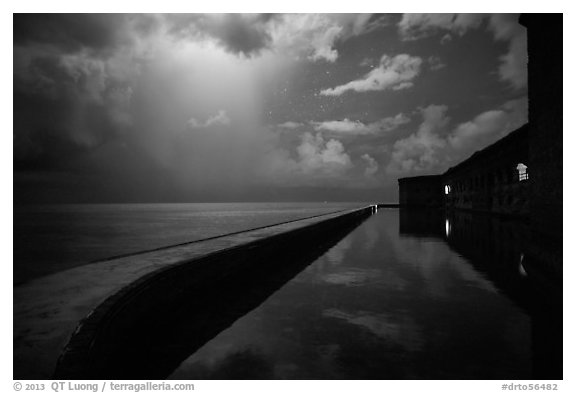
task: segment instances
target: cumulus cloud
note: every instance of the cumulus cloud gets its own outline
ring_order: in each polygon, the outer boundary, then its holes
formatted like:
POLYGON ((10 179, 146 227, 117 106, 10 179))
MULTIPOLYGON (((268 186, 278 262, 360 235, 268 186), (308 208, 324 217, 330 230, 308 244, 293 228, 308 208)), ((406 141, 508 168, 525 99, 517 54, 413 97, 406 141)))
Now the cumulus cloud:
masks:
POLYGON ((288 121, 280 124, 278 124, 278 127, 283 128, 292 129, 296 129, 301 127, 302 125, 303 127, 303 123, 296 122, 292 121, 288 121))
POLYGON ((359 64, 359 66, 364 67, 373 67, 375 62, 374 59, 370 58, 364 58, 359 64))
POLYGON ((389 132, 410 121, 408 117, 402 113, 400 113, 395 116, 387 117, 375 122, 366 124, 357 120, 355 121, 347 119, 319 122, 313 122, 312 124, 316 130, 323 130, 352 135, 362 135, 375 134, 379 132, 389 132))
POLYGON ((364 175, 367 177, 371 177, 372 176, 378 171, 379 167, 379 166, 377 162, 373 157, 368 154, 363 154, 360 158, 366 162, 366 167, 364 171, 364 175))
POLYGON ((439 162, 438 151, 444 149, 446 145, 446 141, 440 137, 439 132, 449 123, 449 119, 446 115, 448 107, 444 105, 431 105, 420 110, 423 119, 416 133, 415 133, 404 139, 399 140, 394 143, 391 161, 387 168, 389 173, 403 173, 427 170, 436 166, 439 162))
POLYGON ((356 134, 362 134, 371 133, 372 131, 367 125, 357 120, 356 121, 352 121, 346 118, 344 120, 340 120, 319 122, 313 122, 315 130, 327 130, 331 131, 347 133, 356 134))
POLYGON ((387 23, 387 18, 379 17, 373 18, 372 14, 288 14, 282 15, 266 14, 173 14, 165 16, 168 26, 168 31, 176 37, 190 39, 212 39, 230 53, 241 54, 247 57, 255 56, 266 50, 298 57, 302 56, 313 61, 322 61, 334 62, 338 57, 338 52, 334 47, 337 42, 371 31, 387 23))
POLYGON ((482 26, 483 22, 487 22, 488 30, 492 32, 494 39, 508 43, 508 52, 500 58, 499 74, 500 79, 509 83, 516 88, 521 88, 527 86, 527 37, 525 28, 518 24, 518 14, 404 14, 398 25, 399 33, 404 40, 414 40, 424 38, 440 32, 444 34, 442 38, 442 43, 449 41, 453 34, 461 36, 471 29, 476 29, 482 26))
POLYGON ((305 133, 302 138, 301 144, 298 146, 297 150, 300 160, 301 167, 304 172, 318 171, 337 172, 349 168, 352 164, 349 156, 345 151, 343 144, 336 139, 332 139, 325 141, 321 134, 314 135, 310 133, 305 133))
POLYGON ((209 127, 215 125, 228 125, 230 124, 230 120, 225 111, 223 110, 219 110, 218 113, 210 117, 206 120, 206 127, 209 127))
POLYGON ((211 116, 204 122, 202 122, 193 117, 189 119, 187 123, 188 127, 193 128, 208 128, 213 126, 222 125, 226 126, 230 124, 230 120, 225 111, 220 109, 217 113, 211 116))
POLYGON ((506 112, 502 110, 491 110, 482 113, 470 121, 460 124, 448 138, 451 146, 457 149, 461 149, 470 146, 477 145, 477 141, 487 136, 501 131, 501 127, 503 120, 506 116, 506 112))
POLYGON ((404 40, 413 40, 425 38, 438 31, 445 30, 458 35, 462 35, 472 28, 476 28, 480 26, 485 15, 481 14, 439 14, 441 13, 429 14, 405 13, 398 24, 399 33, 404 40))
POLYGON ((448 138, 451 147, 457 151, 466 153, 470 153, 479 146, 486 146, 490 143, 499 139, 515 129, 517 129, 527 121, 527 101, 525 98, 506 102, 501 108, 493 110, 486 111, 478 115, 470 121, 459 124, 451 133, 448 138))
POLYGON ((413 85, 413 79, 417 77, 420 72, 422 61, 421 57, 412 56, 405 54, 400 54, 393 57, 383 55, 380 61, 380 65, 369 72, 364 77, 333 88, 329 88, 321 91, 319 94, 329 96, 338 96, 348 91, 364 92, 369 91, 378 91, 390 89, 397 90, 408 88, 413 85))
POLYGON ((446 64, 442 62, 442 60, 437 56, 431 56, 427 58, 427 62, 429 67, 431 71, 436 71, 445 67, 446 67, 446 64))
POLYGON ((270 23, 270 34, 272 38, 272 48, 279 53, 288 53, 298 56, 302 55, 313 61, 322 61, 333 62, 338 58, 338 51, 334 48, 336 43, 358 35, 364 34, 377 28, 386 23, 382 18, 373 18, 371 14, 289 14, 281 16, 270 23))
POLYGON ((349 170, 354 167, 352 161, 343 144, 335 139, 325 139, 320 132, 315 134, 307 132, 300 136, 299 143, 295 150, 295 154, 284 148, 276 147, 270 151, 265 160, 265 165, 262 165, 262 169, 270 180, 282 183, 289 180, 291 184, 329 184, 342 182, 349 170))
POLYGON ((178 38, 203 40, 211 39, 230 53, 251 57, 256 56, 267 50, 277 53, 298 58, 303 57, 313 61, 335 62, 338 57, 338 52, 335 48, 336 43, 354 36, 364 34, 388 23, 389 17, 375 17, 371 14, 203 14, 172 14, 164 16, 170 34, 178 38))
POLYGON ((452 42, 452 37, 449 33, 445 33, 447 34, 443 35, 440 41, 441 44, 443 45, 449 43, 451 40, 452 42))
POLYGON ((53 146, 56 141, 63 141, 69 151, 75 144, 79 150, 98 146, 123 134, 133 123, 132 102, 133 90, 122 74, 128 69, 120 60, 121 54, 107 57, 101 55, 99 51, 82 50, 75 52, 67 52, 80 43, 76 40, 63 49, 48 45, 44 42, 15 47, 14 54, 15 68, 14 72, 15 126, 15 138, 18 144, 29 152, 17 151, 17 160, 22 152, 26 157, 30 154, 52 154, 56 156, 62 153, 57 146, 53 146), (29 112, 34 112, 36 116, 28 116, 29 112), (31 146, 32 142, 38 146, 31 146))
POLYGON ((264 49, 268 48, 271 44, 268 22, 275 16, 268 14, 171 14, 165 16, 168 24, 170 33, 181 38, 213 39, 226 50, 234 54, 241 54, 248 57, 259 54, 264 49))
POLYGON ((510 82, 516 88, 521 88, 527 86, 528 71, 527 68, 527 34, 526 29, 517 23, 517 15, 513 14, 495 14, 490 17, 489 22, 490 29, 493 31, 494 35, 497 40, 506 41, 509 43, 508 53, 500 57, 499 75, 502 80, 510 82))
POLYGON ((59 65, 64 73, 67 74, 71 81, 85 97, 95 102, 101 103, 103 99, 103 94, 106 89, 106 85, 108 77, 105 60, 91 57, 83 53, 63 55, 59 60, 59 65))
POLYGON ((109 108, 109 114, 114 123, 119 127, 127 128, 133 126, 133 118, 130 112, 130 108, 133 94, 133 89, 129 86, 123 87, 119 86, 110 89, 108 93, 108 99, 110 103, 109 108))
POLYGON ((394 143, 390 162, 387 168, 388 173, 401 174, 435 172, 445 170, 447 166, 456 164, 470 155, 475 151, 483 148, 496 141, 527 122, 527 99, 523 98, 507 102, 499 108, 482 112, 469 121, 463 122, 450 129, 449 124, 449 119, 446 115, 448 108, 443 105, 432 105, 421 109, 422 121, 417 131, 409 136, 394 143))

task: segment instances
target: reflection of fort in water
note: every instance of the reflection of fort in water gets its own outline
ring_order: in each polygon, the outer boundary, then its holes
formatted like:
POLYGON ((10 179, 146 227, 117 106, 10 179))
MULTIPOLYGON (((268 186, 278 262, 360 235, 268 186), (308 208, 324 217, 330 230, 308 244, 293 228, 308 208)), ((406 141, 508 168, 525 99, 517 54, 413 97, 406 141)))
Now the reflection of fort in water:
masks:
POLYGON ((562 290, 554 273, 547 270, 538 269, 539 263, 531 263, 528 251, 532 246, 528 243, 530 227, 522 221, 503 219, 497 216, 460 211, 445 212, 437 209, 400 209, 400 224, 399 231, 401 236, 442 239, 456 252, 466 258, 476 270, 484 275, 495 285, 497 289, 530 315, 532 323, 532 345, 534 378, 549 379, 562 379, 562 290))
POLYGON ((486 275, 498 289, 531 315, 535 378, 562 378, 562 101, 562 14, 523 14, 519 21, 528 30, 529 123, 516 130, 442 174, 399 179, 400 224, 400 234, 406 236, 442 238, 453 250, 467 258, 477 270, 486 275))

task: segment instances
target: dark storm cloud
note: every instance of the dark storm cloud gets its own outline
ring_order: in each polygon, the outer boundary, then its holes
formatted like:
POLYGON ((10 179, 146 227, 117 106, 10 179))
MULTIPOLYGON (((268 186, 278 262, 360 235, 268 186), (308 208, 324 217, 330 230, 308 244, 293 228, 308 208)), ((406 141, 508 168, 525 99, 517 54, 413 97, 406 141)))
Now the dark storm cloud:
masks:
POLYGON ((217 15, 196 15, 175 14, 166 16, 167 21, 171 26, 169 30, 171 33, 181 38, 202 37, 208 36, 214 39, 227 51, 234 54, 242 54, 248 57, 259 54, 261 51, 269 46, 271 42, 271 37, 267 29, 267 23, 274 19, 274 14, 250 15, 231 14, 217 15))
MULTIPOLYGON (((117 54, 117 48, 128 42, 126 24, 132 18, 128 15, 82 14, 15 14, 14 19, 14 156, 16 168, 56 167, 69 159, 101 145, 114 138, 131 121, 126 111, 131 93, 126 76, 131 72, 123 72, 120 65, 111 63, 110 59, 117 54)), ((137 27, 142 30, 148 27, 145 18, 139 17, 137 27)))
POLYGON ((107 77, 105 65, 101 61, 78 58, 72 58, 68 64, 57 56, 46 55, 31 59, 29 63, 14 76, 14 120, 15 160, 31 159, 36 160, 46 157, 53 161, 59 158, 64 160, 76 150, 81 151, 99 146, 117 134, 124 125, 121 110, 121 84, 104 84, 107 77))
POLYGON ((14 45, 23 45, 37 43, 53 45, 66 52, 72 52, 84 48, 89 48, 95 50, 103 50, 116 43, 119 38, 120 31, 127 15, 119 14, 14 14, 14 45))
POLYGON ((86 148, 74 142, 60 127, 66 123, 66 113, 69 107, 70 103, 65 100, 52 100, 37 95, 15 92, 14 97, 14 165, 16 170, 25 169, 53 169, 58 167, 64 158, 76 156, 85 152, 86 148))

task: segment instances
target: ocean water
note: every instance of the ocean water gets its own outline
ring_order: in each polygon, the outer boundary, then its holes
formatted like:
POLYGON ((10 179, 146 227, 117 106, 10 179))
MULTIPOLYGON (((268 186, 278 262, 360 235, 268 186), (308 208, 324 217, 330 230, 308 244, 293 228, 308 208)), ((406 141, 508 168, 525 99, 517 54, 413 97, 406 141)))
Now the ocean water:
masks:
POLYGON ((189 204, 119 204, 43 205, 18 206, 14 207, 14 283, 20 283, 30 279, 110 257, 186 242, 198 240, 244 230, 366 205, 366 203, 193 203, 189 204))

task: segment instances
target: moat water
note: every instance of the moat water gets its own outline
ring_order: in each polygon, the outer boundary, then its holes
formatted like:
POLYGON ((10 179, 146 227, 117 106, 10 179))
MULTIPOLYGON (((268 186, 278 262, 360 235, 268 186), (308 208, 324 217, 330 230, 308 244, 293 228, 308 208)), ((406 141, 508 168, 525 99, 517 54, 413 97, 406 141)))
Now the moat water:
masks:
POLYGON ((528 265, 526 229, 522 223, 463 213, 447 217, 440 211, 403 211, 382 208, 256 307, 189 356, 170 376, 174 379, 509 379, 562 378, 562 318, 557 287, 542 282, 528 265))

